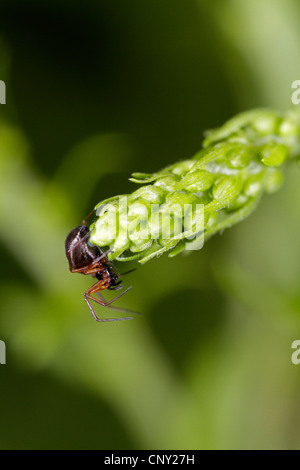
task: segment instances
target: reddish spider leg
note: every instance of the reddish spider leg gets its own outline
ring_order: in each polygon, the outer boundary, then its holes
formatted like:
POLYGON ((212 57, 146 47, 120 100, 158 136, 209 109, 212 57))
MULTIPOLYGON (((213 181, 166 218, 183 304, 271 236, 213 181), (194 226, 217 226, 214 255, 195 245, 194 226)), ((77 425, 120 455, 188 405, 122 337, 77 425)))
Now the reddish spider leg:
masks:
MULTIPOLYGON (((95 320, 99 322, 102 321, 120 321, 132 319, 132 317, 127 318, 113 319, 99 319, 90 303, 89 299, 102 306, 126 313, 138 314, 134 312, 116 307, 112 307, 111 304, 117 300, 129 291, 133 287, 130 287, 122 293, 110 301, 106 301, 101 295, 101 300, 95 299, 91 294, 96 294, 103 290, 107 289, 106 281, 99 281, 84 293, 84 298, 95 320)), ((105 255, 105 253, 91 265, 87 267, 77 269, 71 268, 70 269, 72 273, 80 273, 84 275, 96 275, 99 271, 99 262, 105 255)))
POLYGON ((94 209, 83 221, 83 225, 86 226, 87 224, 87 222, 96 211, 96 209, 94 209))
MULTIPOLYGON (((130 290, 133 287, 130 287, 122 293, 110 301, 106 301, 100 293, 100 291, 108 289, 107 280, 98 281, 98 282, 85 292, 84 298, 94 318, 98 322, 105 322, 130 320, 132 317, 109 319, 100 319, 96 314, 89 300, 91 300, 100 305, 105 307, 126 313, 139 314, 129 310, 116 307, 112 307, 111 304, 117 300, 130 290), (96 294, 100 296, 100 300, 95 299, 91 294, 96 294)), ((69 259, 70 271, 73 273, 80 273, 84 275, 90 275, 95 276, 99 271, 99 264, 102 259, 106 257, 111 250, 107 250, 106 252, 101 255, 89 266, 76 269, 72 268, 71 257, 71 251, 67 253, 68 261, 69 259)), ((72 249, 72 251, 85 239, 89 237, 88 233, 84 238, 77 243, 72 249)), ((83 223, 86 225, 86 221, 90 218, 94 211, 87 217, 83 223)))
POLYGON ((104 322, 121 321, 134 319, 132 317, 120 318, 110 318, 100 319, 96 314, 90 302, 90 300, 104 307, 124 312, 135 313, 128 310, 110 306, 110 305, 121 297, 131 289, 131 286, 118 296, 112 300, 108 302, 101 296, 100 292, 107 289, 105 281, 99 281, 84 293, 84 298, 94 318, 98 322, 104 322), (98 294, 101 300, 99 300, 93 297, 92 294, 98 294))
MULTIPOLYGON (((89 289, 84 293, 84 298, 94 318, 98 322, 104 322, 131 320, 132 317, 121 318, 111 319, 100 319, 96 314, 89 300, 91 300, 100 305, 104 307, 110 308, 119 311, 127 313, 137 314, 138 313, 124 309, 116 307, 112 307, 111 304, 120 298, 128 292, 132 287, 132 286, 127 289, 119 295, 110 301, 106 301, 102 295, 99 300, 93 297, 92 298, 92 294, 97 294, 102 291, 107 289, 107 281, 99 281, 96 283, 89 289)), ((99 259, 97 261, 88 267, 76 269, 71 268, 71 273, 80 273, 86 275, 96 275, 99 271, 99 259)), ((100 258, 101 260, 105 255, 104 253, 100 258)))

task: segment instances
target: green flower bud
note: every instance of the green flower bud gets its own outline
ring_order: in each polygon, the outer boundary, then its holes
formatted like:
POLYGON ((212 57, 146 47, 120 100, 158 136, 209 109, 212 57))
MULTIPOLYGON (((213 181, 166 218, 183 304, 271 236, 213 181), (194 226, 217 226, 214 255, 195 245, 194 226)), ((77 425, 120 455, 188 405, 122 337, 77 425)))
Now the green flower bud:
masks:
POLYGON ((131 243, 130 246, 130 251, 134 253, 141 253, 146 251, 151 248, 152 244, 152 241, 150 240, 148 241, 140 244, 136 243, 131 243))
POLYGON ((233 176, 223 176, 216 181, 212 193, 215 200, 222 203, 223 208, 224 207, 228 206, 236 199, 240 192, 242 187, 242 182, 240 178, 233 176))
POLYGON ((285 119, 281 124, 279 131, 280 136, 285 137, 298 137, 299 135, 299 128, 296 124, 290 117, 289 119, 285 119))
POLYGON ((259 174, 251 175, 247 180, 244 187, 244 195, 248 198, 254 198, 258 196, 261 193, 263 185, 263 177, 264 173, 262 172, 259 174))
POLYGON ((226 156, 226 162, 229 168, 237 169, 241 169, 245 168, 249 165, 251 160, 253 157, 253 150, 244 146, 240 145, 238 145, 228 152, 226 156))
POLYGON ((264 114, 266 115, 259 116, 255 119, 252 125, 253 129, 261 135, 264 136, 275 134, 277 134, 279 127, 281 123, 281 118, 277 117, 279 116, 273 115, 275 114, 271 112, 269 113, 264 114))
POLYGON ((241 208, 242 207, 248 202, 249 198, 244 194, 239 194, 237 198, 232 202, 226 210, 228 212, 234 212, 241 208))
POLYGON ((188 173, 185 177, 181 179, 176 188, 180 190, 185 190, 191 192, 202 192, 210 189, 213 184, 215 179, 213 175, 207 171, 202 170, 198 170, 188 173))
POLYGON ((129 196, 130 201, 134 201, 136 199, 140 199, 152 204, 159 204, 163 202, 164 201, 165 191, 162 189, 156 186, 152 186, 148 185, 140 188, 129 196))
POLYGON ((170 194, 166 197, 166 199, 165 206, 168 211, 172 211, 175 215, 176 217, 180 217, 180 214, 183 214, 185 204, 186 205, 191 205, 195 202, 197 198, 196 195, 191 194, 183 192, 175 192, 170 194))
POLYGON ((180 176, 187 173, 187 172, 191 170, 195 163, 195 161, 193 160, 187 160, 177 164, 172 168, 172 172, 174 175, 178 175, 180 176))
POLYGON ((267 166, 270 167, 274 167, 281 166, 289 157, 289 151, 287 147, 285 145, 281 144, 277 144, 273 142, 271 142, 264 146, 261 153, 262 157, 262 163, 267 166))
POLYGON ((162 178, 155 182, 155 187, 158 187, 165 191, 169 192, 170 191, 174 191, 177 189, 177 185, 179 181, 179 177, 171 176, 166 177, 162 178))
POLYGON ((138 219, 144 219, 148 217, 148 204, 150 204, 146 201, 141 200, 137 200, 130 204, 130 205, 128 209, 128 216, 131 221, 133 219, 131 218, 138 219))

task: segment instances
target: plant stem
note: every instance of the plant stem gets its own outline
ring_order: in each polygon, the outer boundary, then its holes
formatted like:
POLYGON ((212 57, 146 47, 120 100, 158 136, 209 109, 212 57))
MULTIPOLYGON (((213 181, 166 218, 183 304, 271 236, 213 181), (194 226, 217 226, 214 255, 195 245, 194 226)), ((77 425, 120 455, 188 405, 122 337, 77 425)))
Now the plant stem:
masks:
POLYGON ((154 174, 134 173, 131 181, 143 185, 136 191, 129 195, 113 197, 99 203, 96 208, 98 220, 90 227, 91 233, 90 242, 100 247, 109 247, 111 251, 110 258, 125 261, 137 260, 144 263, 167 252, 172 257, 185 250, 192 250, 215 234, 240 222, 250 215, 258 205, 263 193, 272 193, 281 187, 283 180, 283 169, 286 163, 297 158, 300 152, 300 117, 294 112, 283 115, 270 110, 258 109, 238 115, 218 129, 208 133, 201 151, 191 159, 174 164, 154 174), (168 226, 169 230, 167 237, 164 230, 168 226), (185 223, 187 214, 189 223, 185 223))

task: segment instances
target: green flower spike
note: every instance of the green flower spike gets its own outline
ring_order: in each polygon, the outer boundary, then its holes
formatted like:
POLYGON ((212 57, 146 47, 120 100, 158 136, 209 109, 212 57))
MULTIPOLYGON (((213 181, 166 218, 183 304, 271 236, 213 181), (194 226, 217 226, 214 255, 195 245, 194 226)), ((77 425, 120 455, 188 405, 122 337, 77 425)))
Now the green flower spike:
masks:
POLYGON ((211 236, 226 229, 243 220, 253 212, 264 193, 272 193, 279 189, 283 181, 282 168, 287 161, 299 156, 300 152, 300 120, 296 113, 290 113, 284 117, 270 110, 255 110, 240 115, 229 121, 222 127, 208 133, 202 150, 192 159, 180 162, 154 174, 134 173, 130 181, 143 185, 130 195, 113 197, 96 205, 97 220, 91 227, 90 243, 102 247, 109 247, 111 251, 109 258, 121 261, 139 260, 142 264, 166 252, 172 257, 185 250, 199 249, 211 236))

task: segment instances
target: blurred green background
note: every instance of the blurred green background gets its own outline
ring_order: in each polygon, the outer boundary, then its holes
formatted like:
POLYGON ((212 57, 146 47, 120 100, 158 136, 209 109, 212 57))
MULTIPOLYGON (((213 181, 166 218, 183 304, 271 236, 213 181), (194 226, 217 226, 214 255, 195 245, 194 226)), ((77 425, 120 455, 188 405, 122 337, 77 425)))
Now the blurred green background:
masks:
MULTIPOLYGON (((69 274, 63 243, 70 229, 78 225, 99 200, 136 189, 127 179, 133 171, 151 172, 195 154, 200 149, 205 129, 218 126, 241 110, 264 106, 286 111, 291 105, 291 82, 300 78, 300 0, 119 0, 79 2, 72 0, 2 0, 0 10, 0 78, 7 84, 7 105, 0 105, 0 238, 1 268, 0 337, 7 345, 7 366, 0 366, 0 449, 300 449, 300 368, 291 363, 291 343, 300 338, 300 171, 293 165, 287 170, 285 186, 278 194, 265 197, 256 213, 245 222, 208 242, 203 250, 186 257, 154 259, 126 278, 125 284, 135 287, 117 305, 143 312, 144 316, 127 323, 95 324, 83 300, 83 291, 92 284, 90 278, 69 274)), ((98 314, 108 314, 99 307, 98 314)))

